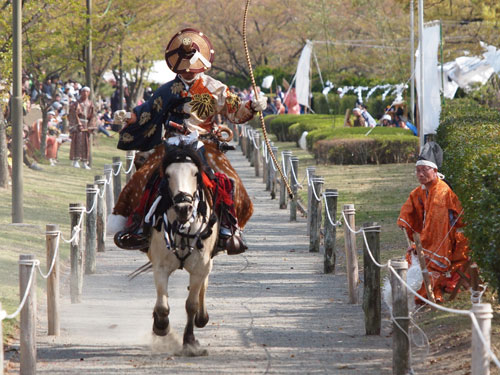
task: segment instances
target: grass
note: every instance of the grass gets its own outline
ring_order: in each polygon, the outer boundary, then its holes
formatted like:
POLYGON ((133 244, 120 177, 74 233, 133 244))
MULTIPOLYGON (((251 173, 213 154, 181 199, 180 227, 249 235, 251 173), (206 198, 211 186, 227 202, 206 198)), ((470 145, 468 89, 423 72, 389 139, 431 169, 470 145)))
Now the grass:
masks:
MULTIPOLYGON (((418 184, 415 177, 413 164, 357 165, 317 165, 313 155, 297 147, 294 142, 277 142, 274 138, 274 145, 278 147, 280 153, 284 150, 291 150, 294 156, 299 158, 298 179, 305 188, 298 192, 301 199, 307 203, 307 183, 305 179, 305 170, 309 165, 316 168, 315 174, 325 178, 323 189, 330 188, 338 189, 339 194, 337 212, 338 220, 343 204, 354 203, 356 210, 356 229, 366 222, 377 222, 381 225, 380 246, 382 264, 390 259, 404 256, 407 248, 406 239, 396 224, 400 209, 410 193, 418 184)), ((470 352, 471 322, 468 317, 428 309, 417 313, 417 322, 430 338, 430 355, 424 358, 424 363, 418 365, 421 355, 418 348, 413 348, 417 358, 413 362, 416 369, 437 374, 470 374, 470 352)), ((500 307, 497 294, 487 291, 482 299, 482 303, 491 303, 494 311, 491 335, 492 350, 499 356, 500 350, 500 307)), ((467 310, 471 309, 470 293, 461 292, 454 301, 446 302, 445 306, 457 309, 467 310)), ((337 262, 341 261, 337 266, 343 267, 342 261, 344 258, 343 228, 337 232, 337 262)), ((362 273, 362 240, 358 235, 357 242, 359 268, 362 273)), ((500 374, 496 367, 492 364, 492 374, 500 374)), ((386 273, 382 270, 382 279, 386 273)))
MULTIPOLYGON (((0 300, 3 308, 9 314, 15 311, 19 303, 18 259, 20 254, 34 254, 36 258, 40 260, 44 271, 46 260, 45 237, 45 224, 58 224, 64 238, 70 238, 70 219, 68 211, 69 203, 86 203, 85 189, 87 183, 93 183, 95 175, 103 175, 103 164, 111 164, 113 156, 120 156, 125 163, 125 152, 116 149, 117 137, 109 138, 98 136, 98 145, 93 148, 93 166, 91 170, 79 169, 71 167, 69 159, 69 144, 65 143, 61 147, 58 154, 59 163, 54 168, 46 163, 41 164, 43 171, 34 171, 23 165, 23 193, 24 221, 23 225, 17 225, 11 224, 11 186, 7 189, 0 189, 0 300)), ((15 333, 19 318, 3 321, 4 343, 15 333)), ((67 261, 69 257, 69 245, 61 241, 60 250, 61 263, 67 261)), ((45 281, 38 275, 37 286, 39 299, 45 295, 45 281)))

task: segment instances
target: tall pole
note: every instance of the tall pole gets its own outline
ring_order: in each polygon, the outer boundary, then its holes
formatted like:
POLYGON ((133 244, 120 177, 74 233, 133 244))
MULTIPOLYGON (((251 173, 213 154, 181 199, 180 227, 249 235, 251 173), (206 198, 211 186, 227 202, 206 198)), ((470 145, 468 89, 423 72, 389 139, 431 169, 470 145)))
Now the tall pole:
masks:
POLYGON ((23 120, 22 97, 22 76, 21 78, 22 70, 22 7, 21 0, 13 0, 13 79, 12 114, 13 138, 12 161, 12 223, 23 223, 23 175, 22 171, 23 149, 23 120))
POLYGON ((124 92, 123 81, 123 75, 122 56, 122 46, 120 43, 119 58, 119 80, 120 80, 119 84, 119 88, 120 96, 118 109, 123 109, 124 92))
POLYGON ((410 87, 411 99, 410 103, 411 107, 411 116, 412 124, 415 124, 415 54, 414 37, 415 33, 414 28, 414 0, 410 0, 410 22, 411 30, 410 35, 411 55, 410 53, 411 61, 411 74, 410 87))
POLYGON ((87 0, 87 26, 88 36, 86 52, 86 69, 85 73, 86 79, 86 86, 90 88, 90 94, 89 98, 93 101, 93 93, 92 70, 92 24, 91 20, 92 12, 92 0, 87 0))
POLYGON ((424 138, 424 100, 423 101, 424 93, 424 73, 423 69, 424 53, 423 37, 424 27, 424 15, 423 0, 419 0, 419 56, 420 60, 419 64, 420 74, 420 93, 418 98, 419 100, 419 129, 420 149, 424 146, 425 139, 424 138))
POLYGON ((443 39, 443 35, 442 20, 440 20, 440 45, 441 65, 441 93, 442 103, 444 106, 444 66, 443 39))

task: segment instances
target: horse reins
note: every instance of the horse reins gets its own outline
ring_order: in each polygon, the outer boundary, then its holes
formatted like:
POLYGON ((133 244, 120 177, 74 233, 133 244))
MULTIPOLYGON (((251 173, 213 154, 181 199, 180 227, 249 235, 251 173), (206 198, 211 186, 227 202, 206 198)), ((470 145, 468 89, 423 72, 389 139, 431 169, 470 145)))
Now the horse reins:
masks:
MULTIPOLYGON (((293 193, 291 188, 272 150, 268 137, 263 115, 259 110, 259 115, 261 127, 263 132, 264 139, 271 157, 277 168, 285 185, 289 195, 290 199, 293 199, 293 193)), ((248 8, 249 8, 250 0, 247 0, 244 13, 243 24, 243 31, 242 29, 243 37, 244 49, 250 76, 256 100, 258 100, 258 93, 256 88, 256 84, 252 67, 249 54, 246 35, 247 35, 246 31, 248 8)))

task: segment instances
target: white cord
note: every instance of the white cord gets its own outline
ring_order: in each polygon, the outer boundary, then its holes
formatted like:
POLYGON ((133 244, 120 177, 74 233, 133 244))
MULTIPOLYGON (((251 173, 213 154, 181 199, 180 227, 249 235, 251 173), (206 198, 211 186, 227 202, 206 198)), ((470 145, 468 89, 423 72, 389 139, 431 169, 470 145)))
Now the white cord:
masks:
POLYGON ((21 265, 32 265, 32 266, 28 282, 25 291, 25 293, 20 304, 14 313, 5 315, 4 319, 12 319, 16 317, 21 311, 24 306, 25 303, 30 290, 34 274, 35 268, 39 263, 40 262, 36 259, 32 259, 28 260, 20 260, 19 263, 21 265))
POLYGON ((50 275, 52 272, 55 263, 59 248, 59 245, 60 231, 48 231, 47 230, 46 235, 56 235, 56 242, 55 249, 51 263, 50 267, 47 273, 45 275, 42 271, 40 267, 38 267, 40 275, 43 277, 41 278, 47 279, 50 275))
POLYGON ((97 200, 99 193, 99 189, 97 188, 86 188, 86 193, 95 193, 94 198, 94 200, 92 206, 90 210, 85 210, 85 213, 88 214, 92 213, 95 208, 97 204, 97 200))
MULTIPOLYGON (((327 217, 329 221, 332 226, 336 227, 341 225, 341 221, 334 222, 331 217, 327 200, 327 196, 324 192, 322 195, 324 199, 325 204, 325 208, 327 215, 327 217)), ((338 197, 338 194, 337 195, 338 197)))
POLYGON ((122 163, 121 161, 119 162, 112 163, 113 166, 117 165, 118 167, 117 171, 115 173, 114 171, 112 172, 114 176, 117 176, 119 174, 122 167, 122 163))
POLYGON ((312 177, 314 178, 311 178, 311 185, 313 194, 316 200, 319 202, 321 201, 321 200, 320 196, 319 198, 315 190, 314 182, 319 182, 324 183, 324 179, 320 178, 321 179, 316 178, 312 177))

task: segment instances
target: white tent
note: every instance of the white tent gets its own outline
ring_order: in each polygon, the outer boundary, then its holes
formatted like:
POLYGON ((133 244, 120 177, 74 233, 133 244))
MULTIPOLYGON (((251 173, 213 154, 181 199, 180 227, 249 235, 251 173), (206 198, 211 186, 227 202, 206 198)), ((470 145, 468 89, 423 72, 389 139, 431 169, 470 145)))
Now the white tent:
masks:
MULTIPOLYGON (((148 74, 146 75, 145 80, 149 82, 163 84, 170 81, 174 79, 177 74, 169 69, 165 61, 166 60, 158 60, 153 62, 153 64, 148 74)), ((103 78, 107 81, 114 80, 114 75, 110 69, 103 74, 103 78)))

